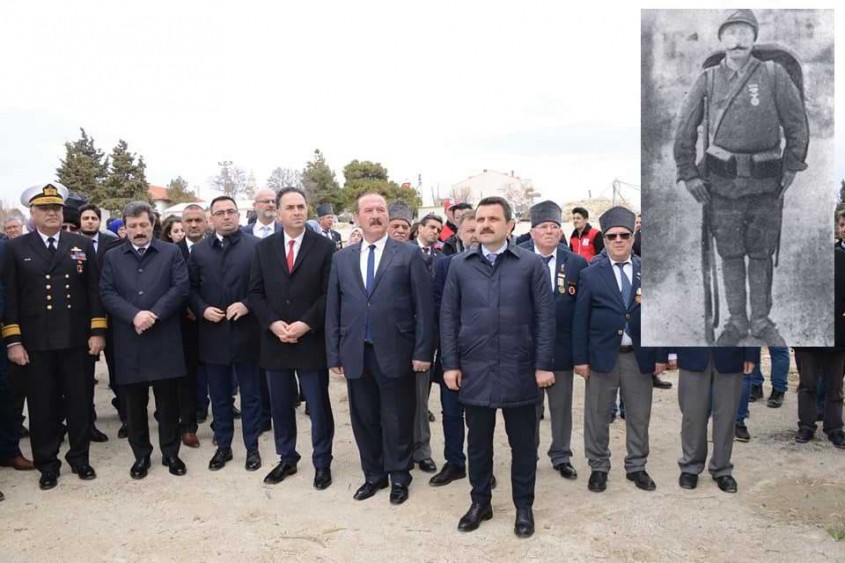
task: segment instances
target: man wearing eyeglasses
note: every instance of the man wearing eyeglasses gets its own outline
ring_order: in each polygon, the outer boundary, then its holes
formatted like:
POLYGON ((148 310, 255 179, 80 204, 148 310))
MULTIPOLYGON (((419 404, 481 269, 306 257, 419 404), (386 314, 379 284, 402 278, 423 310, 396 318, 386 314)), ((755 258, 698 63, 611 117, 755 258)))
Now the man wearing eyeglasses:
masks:
POLYGON ((253 205, 257 220, 241 228, 242 232, 250 234, 260 239, 263 239, 280 231, 282 227, 276 219, 277 214, 275 200, 276 194, 271 188, 265 188, 257 191, 254 198, 253 205))
POLYGON ((231 446, 234 435, 234 413, 231 395, 232 374, 237 377, 240 389, 243 435, 246 451, 245 467, 249 472, 261 468, 261 459, 258 448, 261 408, 258 365, 260 332, 248 295, 250 268, 258 239, 239 230, 239 213, 235 200, 228 196, 219 196, 212 200, 210 210, 214 234, 198 243, 191 253, 188 265, 191 287, 189 303, 199 320, 199 360, 205 364, 214 418, 214 431, 218 449, 208 464, 211 471, 221 470, 233 457, 231 446))
POLYGON ((586 455, 592 471, 587 488, 594 492, 604 492, 610 467, 609 433, 610 415, 618 389, 625 403, 627 455, 625 461, 626 477, 642 490, 652 491, 657 487, 645 469, 649 448, 648 430, 652 403, 652 374, 661 374, 666 368, 665 350, 640 347, 640 321, 641 281, 640 260, 632 252, 636 215, 626 208, 617 206, 608 210, 599 219, 607 252, 607 260, 598 260, 580 273, 580 283, 573 322, 573 360, 575 373, 586 379, 584 438, 586 455))

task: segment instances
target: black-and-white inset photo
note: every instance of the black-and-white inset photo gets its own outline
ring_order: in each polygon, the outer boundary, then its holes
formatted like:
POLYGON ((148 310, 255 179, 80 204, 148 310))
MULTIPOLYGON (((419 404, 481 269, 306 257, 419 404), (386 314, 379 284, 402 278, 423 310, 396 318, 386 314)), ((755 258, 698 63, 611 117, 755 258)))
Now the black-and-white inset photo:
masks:
POLYGON ((833 10, 643 10, 641 19, 642 165, 642 212, 645 225, 642 241, 642 324, 644 346, 832 346, 834 341, 833 214, 838 183, 834 176, 834 25, 833 10))

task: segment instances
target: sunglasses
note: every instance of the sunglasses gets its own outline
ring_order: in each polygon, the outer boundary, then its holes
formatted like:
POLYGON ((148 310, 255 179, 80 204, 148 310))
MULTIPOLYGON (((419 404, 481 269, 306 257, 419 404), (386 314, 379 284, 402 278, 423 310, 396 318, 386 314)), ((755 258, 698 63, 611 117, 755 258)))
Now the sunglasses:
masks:
POLYGON ((627 233, 621 233, 605 234, 604 236, 605 240, 614 241, 618 238, 622 240, 629 240, 632 235, 626 232, 627 233))

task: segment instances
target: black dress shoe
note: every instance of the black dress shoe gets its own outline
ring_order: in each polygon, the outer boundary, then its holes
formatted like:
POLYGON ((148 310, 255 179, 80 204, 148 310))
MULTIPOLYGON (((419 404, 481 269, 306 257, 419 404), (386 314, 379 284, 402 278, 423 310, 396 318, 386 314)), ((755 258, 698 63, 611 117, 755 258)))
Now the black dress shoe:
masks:
POLYGON ((750 393, 749 398, 749 402, 755 402, 760 399, 764 396, 763 389, 762 385, 758 385, 752 384, 750 393))
POLYGON ((145 478, 151 465, 150 456, 142 456, 136 460, 130 469, 130 476, 132 479, 139 480, 145 478))
POLYGON ((690 473, 682 472, 679 478, 679 486, 683 489, 691 490, 696 488, 698 483, 698 475, 690 473))
POLYGON ((588 483, 588 489, 593 492, 602 492, 606 490, 607 477, 607 473, 599 471, 593 471, 590 476, 588 483))
POLYGON ((92 480, 96 478, 96 473, 94 469, 88 464, 72 467, 72 473, 77 475, 81 480, 92 480))
POLYGON ((437 471, 437 467, 435 463, 431 458, 427 458, 417 462, 419 467, 421 471, 428 473, 433 473, 437 471))
POLYGON ((633 481, 638 488, 645 491, 653 491, 656 489, 656 485, 645 470, 639 471, 628 473, 626 476, 628 480, 633 481))
POLYGON ((474 531, 479 527, 481 522, 492 519, 493 515, 492 507, 489 504, 485 506, 477 503, 473 503, 467 512, 459 521, 458 526, 458 530, 464 532, 474 531))
POLYGON ((171 457, 162 457, 162 465, 163 465, 169 468, 169 473, 176 476, 180 476, 185 475, 187 470, 186 466, 182 460, 177 456, 171 457))
POLYGON ((672 382, 666 381, 662 379, 657 375, 652 375, 653 383, 653 387, 660 389, 671 389, 673 386, 672 382))
POLYGON ((251 450, 247 452, 245 464, 245 469, 248 471, 255 471, 262 466, 262 461, 258 450, 251 450))
POLYGON ((784 399, 784 392, 775 390, 773 389, 769 398, 767 401, 767 407, 772 408, 778 408, 782 406, 784 399))
POLYGON ((814 431, 808 428, 800 428, 798 432, 795 437, 795 441, 798 443, 806 443, 814 439, 814 431))
POLYGON ((390 497, 390 503, 394 505, 399 505, 405 502, 409 498, 409 494, 408 485, 394 484, 391 486, 390 497))
POLYGON ((751 437, 746 425, 739 423, 735 423, 735 437, 736 441, 742 442, 746 442, 750 441, 751 437))
POLYGON ((128 427, 126 423, 123 423, 120 427, 117 435, 119 439, 124 439, 128 438, 128 427))
POLYGON ((845 433, 841 430, 831 432, 827 437, 834 447, 841 449, 845 449, 845 433))
POLYGON ((491 490, 495 490, 497 486, 497 481, 495 475, 493 475, 491 479, 491 490))
POLYGON ((90 441, 100 443, 108 441, 108 436, 92 425, 90 432, 90 441))
POLYGON ((324 490, 328 488, 332 483, 332 477, 330 468, 326 467, 327 468, 316 468, 315 475, 313 483, 314 488, 318 490, 324 490))
POLYGON ((55 488, 57 486, 58 472, 46 471, 41 474, 39 481, 39 488, 42 490, 47 490, 55 488))
POLYGON ((0 493, 0 501, 1 501, 5 500, 5 496, 3 494, 1 490, 0 493))
POLYGON ((715 477, 714 478, 720 490, 727 493, 737 493, 737 483, 733 477, 729 475, 723 475, 725 476, 715 477))
POLYGON ((569 480, 573 480, 577 479, 577 472, 573 466, 570 463, 566 462, 554 466, 554 469, 558 471, 562 477, 569 480))
POLYGON ((210 461, 208 466, 209 470, 216 471, 222 469, 228 461, 232 461, 233 457, 231 448, 218 448, 210 461))
POLYGON ((277 484, 283 480, 288 476, 295 474, 297 471, 296 465, 285 462, 279 462, 277 465, 264 479, 264 484, 277 484))
POLYGON ((386 477, 381 480, 373 483, 369 482, 365 482, 362 486, 357 489, 353 496, 353 499, 358 500, 364 500, 373 496, 378 490, 387 488, 389 484, 386 477))
POLYGON ((466 478, 466 472, 465 468, 461 468, 454 465, 449 462, 446 462, 439 473, 433 476, 429 481, 429 485, 437 487, 446 485, 456 480, 466 478))
POLYGON ((515 536, 522 538, 527 538, 533 535, 535 526, 534 525, 533 512, 531 508, 517 508, 514 530, 515 536))
POLYGON ((233 405, 232 407, 233 417, 235 419, 240 419, 241 417, 241 412, 238 408, 233 405))
POLYGON ((208 413, 207 411, 198 411, 197 414, 197 422, 198 424, 202 424, 206 422, 207 421, 208 413))

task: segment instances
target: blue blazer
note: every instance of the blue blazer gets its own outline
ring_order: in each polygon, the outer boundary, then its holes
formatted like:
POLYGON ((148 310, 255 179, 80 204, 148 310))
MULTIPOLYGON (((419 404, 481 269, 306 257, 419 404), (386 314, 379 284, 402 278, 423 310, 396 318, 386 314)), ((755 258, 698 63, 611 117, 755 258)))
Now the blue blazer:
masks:
MULTIPOLYGON (((552 289, 554 298, 556 331, 555 336, 554 359, 554 371, 571 370, 573 366, 572 341, 572 328, 576 299, 580 276, 580 272, 588 266, 586 259, 581 256, 570 251, 561 243, 557 248, 555 260, 556 266, 556 274, 552 289)), ((534 253, 534 243, 532 239, 520 246, 534 253)))
POLYGON ((641 328, 640 305, 637 298, 641 287, 641 263, 638 257, 632 256, 633 275, 631 297, 628 303, 624 303, 609 259, 595 259, 580 275, 580 287, 577 295, 573 329, 573 361, 574 365, 589 364, 592 370, 607 374, 615 368, 626 320, 641 373, 654 373, 654 362, 666 362, 666 348, 642 348, 641 343, 641 328))
POLYGON ((360 269, 361 243, 354 244, 335 253, 332 258, 332 265, 327 296, 325 329, 328 367, 343 366, 346 379, 357 379, 363 375, 366 321, 369 310, 374 351, 379 368, 386 377, 401 377, 413 375, 412 360, 431 362, 435 345, 434 311, 431 279, 419 248, 388 238, 375 275, 373 292, 368 296, 360 269))
POLYGON ((716 371, 725 374, 743 373, 743 362, 749 361, 759 366, 760 356, 760 347, 723 347, 719 348, 697 347, 680 347, 673 350, 678 356, 677 360, 679 368, 686 371, 699 372, 706 370, 710 359, 712 357, 716 371))

